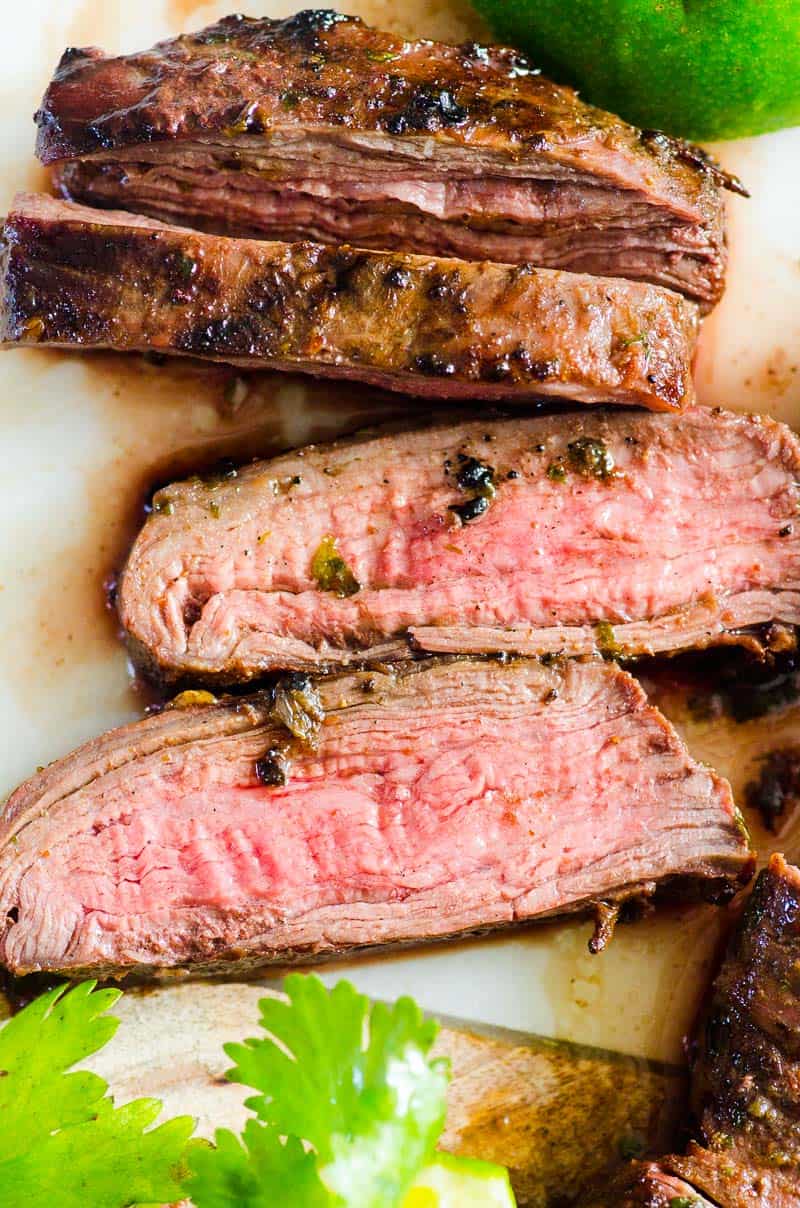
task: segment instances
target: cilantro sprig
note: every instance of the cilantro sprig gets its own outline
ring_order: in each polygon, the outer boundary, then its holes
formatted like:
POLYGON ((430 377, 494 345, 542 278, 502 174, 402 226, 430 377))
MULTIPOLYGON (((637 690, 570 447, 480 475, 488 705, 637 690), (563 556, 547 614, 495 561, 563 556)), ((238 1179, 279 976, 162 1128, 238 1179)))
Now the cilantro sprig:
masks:
POLYGON ((56 1204, 61 1208, 126 1208, 130 1205, 161 1203, 179 1200, 186 1171, 187 1144, 195 1124, 189 1117, 176 1118, 153 1128, 162 1106, 154 1099, 140 1099, 116 1109, 104 1079, 86 1070, 68 1072, 71 1067, 102 1048, 115 1033, 119 1021, 106 1013, 120 997, 118 990, 97 990, 90 980, 68 991, 62 985, 37 998, 0 1029, 0 1208, 51 1208, 56 1204))
POLYGON ((187 1116, 157 1124, 162 1105, 155 1099, 140 1099, 116 1108, 105 1081, 92 1071, 71 1068, 102 1048, 114 1036, 119 1020, 108 1014, 121 992, 87 982, 68 990, 63 985, 42 995, 0 1028, 0 1208, 135 1208, 173 1203, 189 1193, 196 1208, 267 1208, 285 1204, 301 1208, 514 1208, 507 1172, 498 1166, 433 1153, 444 1123, 449 1064, 429 1054, 438 1029, 409 997, 391 1006, 372 1002, 344 981, 329 991, 318 978, 295 975, 286 978, 283 996, 266 997, 260 1002, 262 1036, 224 1047, 234 1064, 227 1077, 258 1092, 246 1101, 253 1114, 240 1137, 219 1129, 214 1145, 192 1138, 195 1123, 187 1116))
POLYGON ((194 1152, 189 1189, 197 1208, 218 1208, 234 1194, 243 1208, 261 1208, 265 1186, 274 1198, 278 1184, 293 1187, 293 1204, 306 1208, 387 1208, 400 1203, 416 1176, 432 1156, 444 1123, 448 1063, 428 1056, 438 1027, 407 997, 393 1005, 375 1004, 344 981, 329 991, 318 978, 292 975, 284 983, 286 998, 264 998, 259 1005, 264 1036, 224 1047, 235 1064, 228 1077, 260 1092, 246 1101, 257 1118, 247 1122, 242 1145, 228 1131, 217 1132, 215 1149, 194 1152))

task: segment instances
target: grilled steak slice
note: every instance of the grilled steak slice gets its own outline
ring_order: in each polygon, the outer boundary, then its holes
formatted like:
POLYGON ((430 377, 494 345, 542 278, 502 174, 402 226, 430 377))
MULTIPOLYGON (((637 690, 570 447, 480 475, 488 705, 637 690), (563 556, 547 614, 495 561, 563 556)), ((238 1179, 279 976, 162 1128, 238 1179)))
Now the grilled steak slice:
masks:
POLYGON ((604 1193, 587 1197, 582 1208, 645 1205, 649 1208, 688 1208, 709 1204, 730 1208, 798 1208, 800 1199, 800 871, 773 854, 768 868, 759 875, 740 923, 733 936, 699 1033, 692 1089, 699 1141, 691 1143, 686 1155, 665 1157, 658 1163, 632 1163, 604 1193))
POLYGON ((644 284, 599 279, 519 266, 473 263, 310 244, 265 243, 200 234, 124 213, 95 211, 41 195, 18 196, 4 229, 2 338, 9 342, 181 353, 247 365, 359 379, 392 389, 443 398, 497 398, 566 397, 589 403, 607 400, 665 410, 678 410, 692 400, 690 365, 696 331, 696 308, 672 292, 644 284))
POLYGON ((440 653, 603 653, 631 656, 719 644, 756 642, 752 627, 777 622, 800 624, 800 446, 788 429, 769 419, 696 409, 681 418, 603 411, 449 424, 305 449, 207 482, 196 478, 162 489, 131 552, 117 592, 120 615, 138 661, 164 679, 193 676, 228 683, 279 669, 303 669, 409 655, 411 648, 440 653))
POLYGON ((53 968, 77 975, 191 966, 213 970, 316 957, 357 948, 441 938, 644 895, 677 878, 715 898, 751 875, 751 854, 727 784, 692 760, 676 734, 627 673, 603 660, 558 663, 433 660, 391 671, 353 674, 313 684, 304 676, 288 677, 274 692, 219 704, 168 711, 107 735, 46 769, 11 795, 0 821, 0 959, 14 972, 53 968))
POLYGON ((198 33, 163 42, 145 53, 110 59, 97 49, 66 51, 37 114, 39 158, 57 166, 57 179, 65 196, 103 206, 121 207, 223 233, 321 241, 542 266, 645 280, 675 288, 709 308, 722 292, 725 264, 722 185, 735 186, 699 150, 652 131, 642 132, 580 101, 574 92, 542 78, 515 50, 406 41, 329 11, 307 11, 283 21, 230 17, 198 33))
POLYGON ((800 872, 775 854, 758 879, 715 985, 708 1014, 699 1037, 700 1050, 693 1077, 693 1093, 701 1143, 691 1146, 686 1156, 669 1158, 668 1167, 724 1208, 751 1208, 753 1203, 778 1208, 800 1205, 800 872))

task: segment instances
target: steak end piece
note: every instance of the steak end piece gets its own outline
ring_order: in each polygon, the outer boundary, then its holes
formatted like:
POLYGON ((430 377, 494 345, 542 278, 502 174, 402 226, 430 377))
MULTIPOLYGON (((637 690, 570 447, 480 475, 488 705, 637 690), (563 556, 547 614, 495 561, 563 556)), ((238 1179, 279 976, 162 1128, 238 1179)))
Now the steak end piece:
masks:
POLYGON ((800 625, 800 446, 791 431, 771 419, 696 409, 679 418, 607 411, 445 423, 418 430, 324 444, 244 467, 227 479, 192 479, 163 488, 130 553, 116 598, 134 658, 155 679, 232 683, 283 669, 310 670, 427 654, 601 654, 629 658, 737 642, 758 651, 772 624, 800 625))
POLYGON ((307 10, 281 21, 234 16, 198 32, 159 43, 147 52, 112 58, 95 49, 66 51, 37 113, 39 158, 54 165, 63 195, 89 204, 128 209, 226 234, 335 243, 541 266, 644 280, 677 289, 709 309, 722 292, 726 259, 722 187, 741 188, 698 148, 654 131, 641 131, 579 100, 577 93, 543 78, 518 52, 505 48, 404 40, 328 10, 307 10))
POLYGON ((106 735, 39 773, 11 796, 0 819, 0 959, 13 974, 54 969, 72 976, 145 974, 184 968, 207 973, 317 959, 352 950, 446 938, 649 895, 669 885, 722 901, 752 875, 753 858, 727 783, 691 759, 680 739, 626 671, 601 660, 559 663, 438 660, 312 682, 293 676, 270 692, 209 705, 175 708, 106 735))
POLYGON ((672 1155, 650 1163, 631 1163, 607 1189, 582 1201, 582 1208, 641 1205, 650 1208, 691 1208, 695 1205, 721 1205, 725 1208, 795 1208, 800 1202, 800 871, 776 853, 757 880, 729 946, 698 1033, 692 1075, 692 1091, 696 1138, 683 1155, 672 1155))
POLYGON ((714 987, 708 1011, 699 1034, 699 1049, 693 1073, 693 1100, 699 1126, 699 1143, 691 1145, 686 1156, 669 1158, 668 1166, 714 1201, 730 1208, 746 1208, 755 1203, 779 1207, 800 1204, 800 870, 787 864, 782 855, 773 855, 768 868, 759 875, 714 987))
POLYGON ((692 401, 691 363, 697 327, 696 308, 675 293, 652 285, 515 266, 309 244, 268 243, 203 234, 120 212, 97 211, 42 195, 18 195, 3 231, 1 340, 7 343, 174 353, 252 366, 361 380, 381 387, 443 399, 570 399, 586 403, 609 401, 667 411, 681 410, 692 401))

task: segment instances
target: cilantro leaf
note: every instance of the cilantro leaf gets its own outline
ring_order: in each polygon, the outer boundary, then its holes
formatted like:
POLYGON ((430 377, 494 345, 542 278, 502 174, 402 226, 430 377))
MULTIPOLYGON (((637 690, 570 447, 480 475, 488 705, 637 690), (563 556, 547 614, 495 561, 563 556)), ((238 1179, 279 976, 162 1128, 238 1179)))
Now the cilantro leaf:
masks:
POLYGON ((27 1208, 85 1208, 117 1208, 179 1199, 185 1170, 184 1153, 194 1123, 188 1118, 179 1118, 153 1128, 162 1106, 155 1100, 141 1099, 115 1109, 104 1079, 88 1071, 67 1072, 71 1066, 102 1048, 114 1034, 119 1022, 105 1013, 120 997, 118 990, 95 990, 95 982, 85 982, 68 991, 63 985, 37 998, 0 1030, 0 1208, 10 1208, 24 1202, 27 1208))
POLYGON ((319 1179, 314 1152, 307 1152, 297 1138, 288 1138, 284 1143, 273 1129, 250 1118, 243 1131, 243 1143, 228 1130, 217 1130, 214 1147, 200 1146, 193 1150, 191 1159, 192 1175, 188 1184, 188 1190, 198 1208, 229 1208, 233 1203, 239 1208, 274 1208, 278 1205, 295 1205, 299 1208, 329 1208, 333 1199, 319 1179))
MULTIPOLYGON (((329 991, 318 978, 293 975, 284 980, 285 998, 266 998, 261 1001, 261 1025, 269 1035, 225 1047, 235 1064, 228 1077, 262 1092, 246 1102, 276 1138, 294 1138, 312 1147, 316 1179, 305 1182, 303 1199, 295 1191, 292 1203, 301 1208, 356 1205, 360 1208, 390 1208, 400 1202, 416 1175, 431 1157, 444 1122, 448 1063, 428 1058, 438 1025, 425 1019, 414 1001, 403 997, 395 1005, 373 1004, 345 981, 329 991)), ((242 1173, 244 1151, 225 1147, 191 1160, 196 1176, 190 1187, 197 1208, 215 1208, 210 1177, 212 1167, 219 1181, 226 1166, 231 1178, 242 1173)), ((266 1142, 251 1129, 246 1141, 245 1167, 253 1172, 257 1153, 264 1154, 266 1142)), ((270 1159, 286 1163, 298 1150, 289 1151, 269 1150, 270 1159)))

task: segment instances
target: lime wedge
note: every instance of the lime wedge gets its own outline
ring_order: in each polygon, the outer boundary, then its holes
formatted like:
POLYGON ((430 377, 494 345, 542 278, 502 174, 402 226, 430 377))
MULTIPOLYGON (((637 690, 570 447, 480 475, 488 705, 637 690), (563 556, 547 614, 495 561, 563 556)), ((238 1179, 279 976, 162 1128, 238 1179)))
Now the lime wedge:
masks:
POLYGON ((515 1208, 516 1203, 506 1168, 491 1163, 439 1153, 420 1174, 403 1202, 402 1208, 515 1208))

